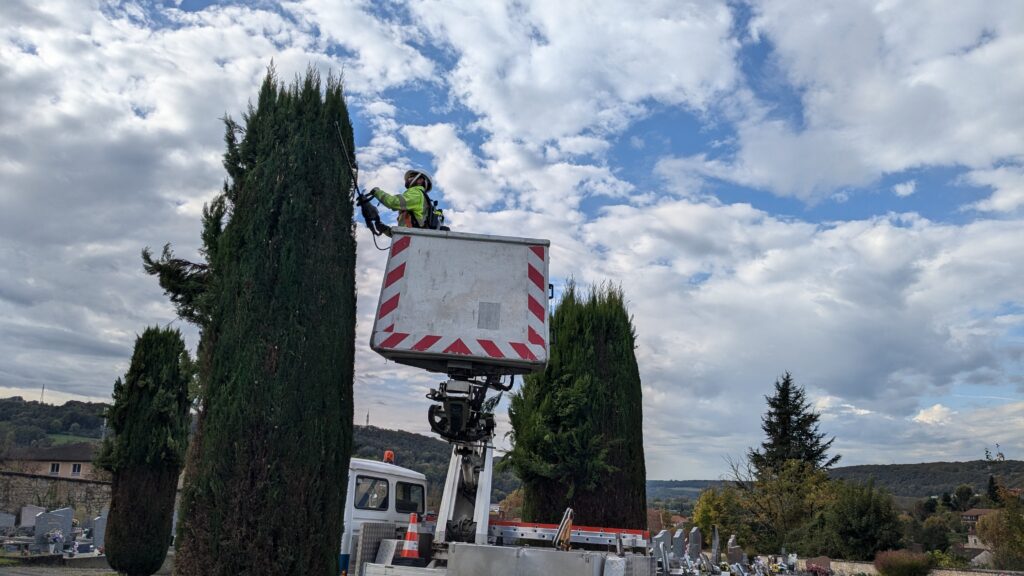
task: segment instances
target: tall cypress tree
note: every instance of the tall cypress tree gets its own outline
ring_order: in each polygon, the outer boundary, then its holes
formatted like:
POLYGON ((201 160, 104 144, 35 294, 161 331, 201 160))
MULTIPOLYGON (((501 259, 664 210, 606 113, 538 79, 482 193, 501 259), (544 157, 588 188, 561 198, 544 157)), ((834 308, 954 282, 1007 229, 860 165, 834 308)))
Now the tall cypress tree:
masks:
POLYGON ((526 377, 521 390, 512 396, 510 411, 513 447, 507 460, 523 481, 523 520, 557 523, 567 506, 574 508, 577 524, 627 528, 646 528, 645 466, 642 429, 642 399, 641 384, 635 354, 635 333, 620 290, 609 286, 599 287, 582 296, 571 283, 551 318, 551 344, 549 364, 543 373, 526 377))
POLYGON ((787 460, 797 460, 807 463, 814 469, 827 469, 839 461, 840 455, 830 457, 827 453, 835 438, 825 441, 825 434, 818 431, 820 415, 812 410, 806 398, 804 389, 793 382, 791 374, 787 371, 781 381, 776 380, 774 395, 765 397, 769 409, 762 418, 762 428, 767 437, 759 450, 749 450, 748 457, 759 477, 771 470, 779 470, 787 460))
POLYGON ((351 127, 339 80, 329 77, 324 91, 315 71, 285 88, 269 71, 256 101, 244 116, 244 127, 227 118, 224 163, 229 178, 222 194, 204 210, 203 245, 207 263, 194 263, 175 258, 168 246, 158 260, 145 252, 146 270, 156 275, 183 317, 201 326, 199 385, 202 408, 187 466, 175 570, 180 575, 332 575, 337 574, 347 471, 351 451, 355 308, 355 247, 350 170, 341 152, 337 122, 350 151, 354 150, 351 127))
POLYGON ((171 540, 172 518, 178 479, 185 457, 190 420, 189 382, 193 367, 179 331, 152 327, 137 338, 129 369, 124 378, 115 382, 112 405, 106 414, 112 434, 104 444, 96 463, 112 473, 112 493, 105 543, 105 553, 111 567, 128 576, 148 576, 156 572, 164 562, 171 540))

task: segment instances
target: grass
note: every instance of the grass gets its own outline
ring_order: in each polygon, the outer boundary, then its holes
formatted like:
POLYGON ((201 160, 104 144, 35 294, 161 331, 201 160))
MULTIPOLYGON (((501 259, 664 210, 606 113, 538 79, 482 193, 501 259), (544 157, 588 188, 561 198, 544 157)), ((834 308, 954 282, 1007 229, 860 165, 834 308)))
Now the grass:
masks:
POLYGON ((86 442, 99 444, 101 439, 95 438, 63 434, 48 434, 49 438, 53 440, 53 445, 59 445, 86 442))

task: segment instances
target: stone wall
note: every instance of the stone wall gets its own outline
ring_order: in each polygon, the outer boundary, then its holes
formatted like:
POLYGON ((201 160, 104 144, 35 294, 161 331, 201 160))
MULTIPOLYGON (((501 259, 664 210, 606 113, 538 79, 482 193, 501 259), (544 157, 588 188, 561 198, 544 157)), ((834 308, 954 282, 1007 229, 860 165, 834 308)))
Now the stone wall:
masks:
MULTIPOLYGON (((878 572, 872 563, 836 560, 831 560, 830 565, 831 570, 837 575, 852 576, 859 574, 866 574, 872 576, 877 576, 878 572)), ((954 569, 936 568, 929 571, 929 576, 985 576, 1015 574, 1024 574, 1020 572, 973 569, 954 569)), ((799 570, 805 570, 805 559, 800 559, 797 564, 799 570)))
POLYGON ((9 471, 0 471, 0 511, 17 514, 22 506, 31 505, 41 506, 49 510, 68 506, 75 510, 75 516, 81 520, 97 516, 103 508, 109 506, 111 496, 110 483, 98 480, 63 478, 9 471))

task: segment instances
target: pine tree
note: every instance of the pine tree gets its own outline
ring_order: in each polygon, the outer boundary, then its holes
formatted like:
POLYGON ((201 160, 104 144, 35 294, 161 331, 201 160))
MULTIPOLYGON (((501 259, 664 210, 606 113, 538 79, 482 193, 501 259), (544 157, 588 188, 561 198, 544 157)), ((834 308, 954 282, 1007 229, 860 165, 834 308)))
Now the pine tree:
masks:
POLYGON ((987 489, 986 493, 990 502, 995 505, 997 505, 1001 502, 1000 497, 999 485, 994 476, 990 474, 988 480, 987 489))
POLYGON ((112 405, 106 414, 112 434, 104 444, 96 463, 112 473, 111 501, 105 543, 105 553, 111 567, 128 576, 148 576, 156 572, 164 562, 171 540, 172 518, 178 479, 185 457, 190 421, 189 382, 191 378, 192 364, 179 331, 153 327, 147 329, 137 338, 129 369, 124 378, 115 381, 112 405))
POLYGON ((761 449, 756 451, 751 449, 748 453, 748 457, 759 476, 773 469, 778 469, 788 460, 798 460, 809 464, 816 469, 828 469, 839 461, 840 455, 829 457, 827 453, 835 438, 824 441, 825 434, 818 431, 819 414, 815 413, 806 399, 804 389, 794 384, 790 373, 786 372, 781 381, 775 380, 775 395, 765 397, 768 404, 768 411, 762 418, 762 429, 768 438, 761 444, 761 449))
POLYGON ((566 507, 573 507, 578 524, 626 528, 646 528, 645 464, 644 459, 641 384, 635 354, 635 335, 621 290, 610 287, 596 288, 582 298, 571 283, 551 318, 551 346, 549 364, 543 373, 526 377, 521 390, 512 396, 510 411, 513 448, 507 460, 523 481, 523 520, 541 522, 559 522, 566 507))
POLYGON ((159 260, 144 252, 147 271, 156 275, 183 318, 195 322, 203 330, 199 348, 200 419, 188 458, 175 568, 179 575, 337 575, 348 461, 351 453, 355 307, 355 245, 350 172, 339 141, 339 125, 349 151, 354 150, 351 127, 339 80, 329 77, 324 91, 318 74, 312 71, 285 88, 270 70, 242 125, 226 118, 224 167, 229 175, 222 194, 204 209, 202 244, 206 263, 182 261, 166 246, 159 260))

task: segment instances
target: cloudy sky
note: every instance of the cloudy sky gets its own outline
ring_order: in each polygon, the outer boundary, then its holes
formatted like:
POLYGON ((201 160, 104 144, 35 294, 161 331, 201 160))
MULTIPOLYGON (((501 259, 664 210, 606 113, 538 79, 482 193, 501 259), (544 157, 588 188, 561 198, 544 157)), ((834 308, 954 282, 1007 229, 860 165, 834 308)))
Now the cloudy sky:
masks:
MULTIPOLYGON (((1024 456, 1024 2, 767 0, 459 2, 455 0, 230 2, 195 0, 152 2, 3 0, 0 11, 0 394, 47 400, 109 399, 114 379, 126 369, 134 338, 145 326, 173 322, 173 309, 140 264, 139 250, 169 242, 185 257, 198 257, 200 210, 223 183, 221 116, 240 116, 272 61, 286 80, 309 66, 344 74, 364 184, 395 190, 405 166, 423 166, 435 175, 437 193, 455 230, 550 238, 554 283, 617 281, 627 294, 639 337, 637 353, 643 380, 647 467, 650 478, 715 478, 761 436, 759 419, 775 379, 787 369, 806 388, 845 464, 977 459, 998 441, 1010 459, 1024 456)), ((424 391, 436 378, 380 360, 366 347, 384 259, 360 230, 356 421, 426 433, 424 391)), ((194 347, 196 330, 178 322, 194 347)))

